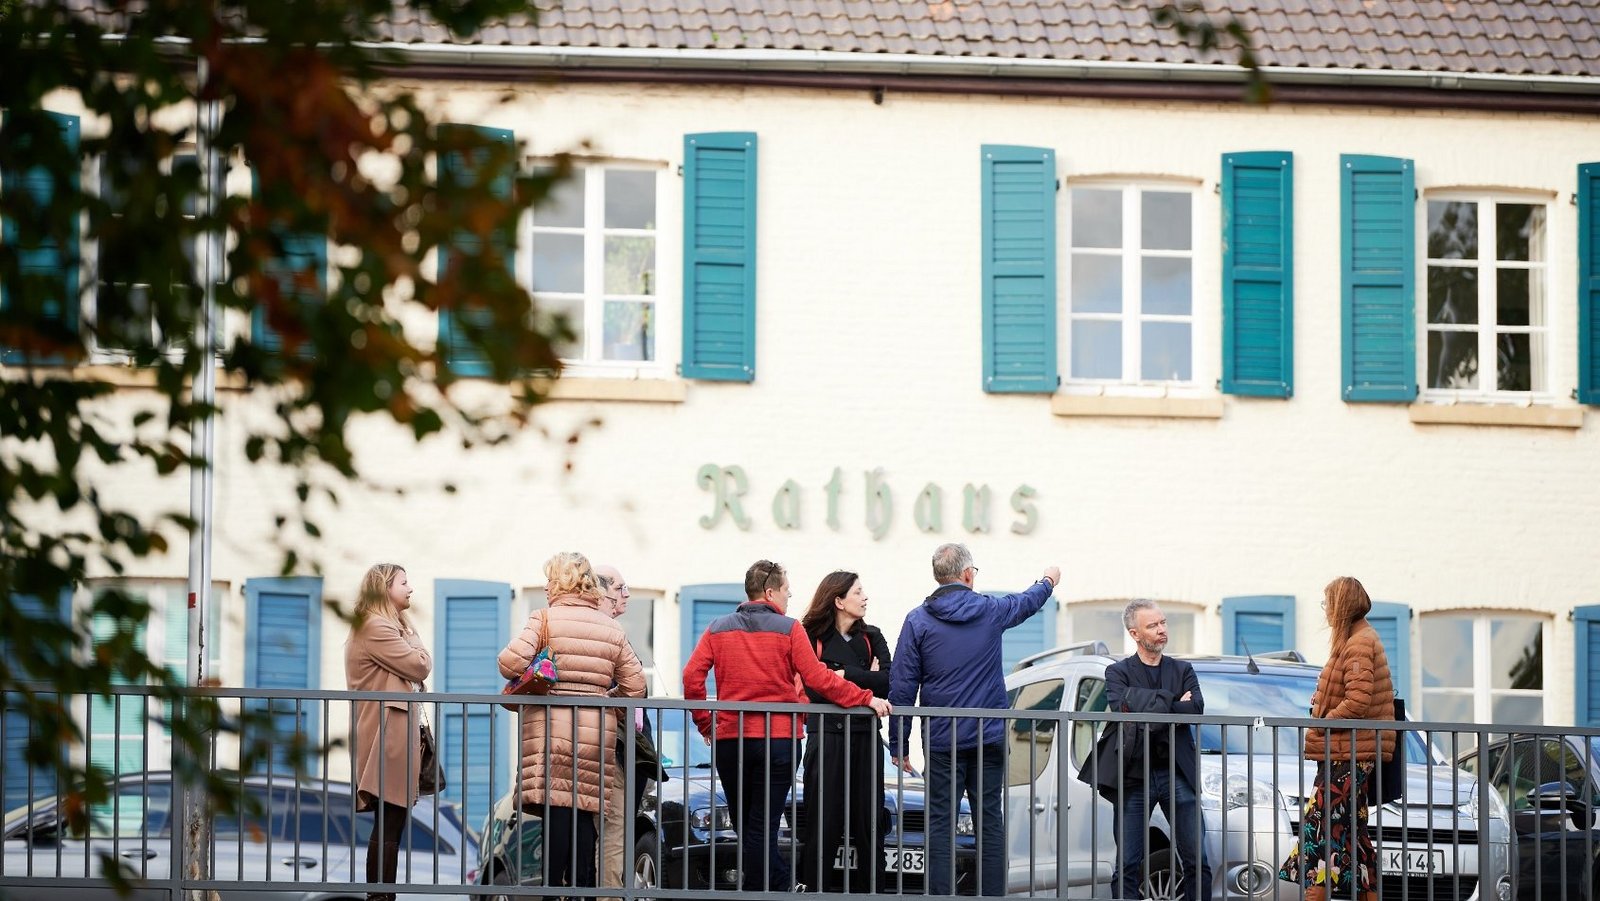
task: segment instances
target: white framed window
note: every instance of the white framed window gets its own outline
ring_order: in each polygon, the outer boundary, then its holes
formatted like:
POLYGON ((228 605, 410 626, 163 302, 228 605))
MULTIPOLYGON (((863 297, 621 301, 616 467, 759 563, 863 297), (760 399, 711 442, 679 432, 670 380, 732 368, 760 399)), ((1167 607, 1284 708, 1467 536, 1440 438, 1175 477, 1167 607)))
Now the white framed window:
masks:
POLYGON ((1066 278, 1066 371, 1070 382, 1083 384, 1194 385, 1194 190, 1186 185, 1155 183, 1125 184, 1085 182, 1069 188, 1067 226, 1068 260, 1066 278))
POLYGON ((1549 392, 1550 339, 1547 304, 1548 214, 1545 203, 1525 197, 1441 192, 1428 194, 1426 205, 1424 297, 1419 354, 1427 369, 1419 381, 1425 393, 1438 397, 1467 399, 1530 398, 1549 392))
MULTIPOLYGON (((1136 651, 1135 644, 1121 620, 1128 601, 1111 601, 1068 604, 1064 609, 1068 612, 1067 641, 1073 643, 1096 640, 1105 642, 1112 653, 1132 654, 1136 651)), ((1197 608, 1177 603, 1164 603, 1156 602, 1168 621, 1168 645, 1165 653, 1178 654, 1191 654, 1196 652, 1196 631, 1199 612, 1197 608)))
POLYGON ((1545 675, 1543 655, 1545 620, 1540 616, 1509 613, 1452 612, 1424 614, 1420 631, 1422 671, 1422 720, 1503 724, 1542 724, 1544 717, 1543 694, 1545 675))
POLYGON ((652 372, 659 369, 658 200, 661 167, 644 163, 594 163, 577 166, 572 176, 556 185, 549 198, 529 214, 527 259, 531 260, 528 282, 538 304, 548 313, 564 315, 574 338, 557 349, 571 372, 597 374, 652 372))
MULTIPOLYGON (((117 184, 117 166, 123 166, 129 179, 136 177, 137 161, 101 156, 94 163, 96 191, 108 207, 105 225, 87 257, 92 258, 91 283, 94 289, 86 302, 87 319, 90 326, 91 346, 96 353, 119 360, 131 359, 139 348, 154 348, 163 352, 170 352, 172 343, 162 332, 151 294, 154 286, 141 279, 140 263, 145 254, 145 237, 121 228, 122 209, 132 201, 117 184), (108 311, 113 318, 103 322, 101 316, 108 311)), ((161 165, 164 171, 199 179, 199 159, 193 146, 186 146, 161 165)), ((190 276, 198 279, 198 241, 190 240, 183 248, 190 276)), ((197 196, 186 197, 180 215, 191 221, 197 216, 197 196)), ((186 273, 173 272, 172 283, 184 282, 186 273)))

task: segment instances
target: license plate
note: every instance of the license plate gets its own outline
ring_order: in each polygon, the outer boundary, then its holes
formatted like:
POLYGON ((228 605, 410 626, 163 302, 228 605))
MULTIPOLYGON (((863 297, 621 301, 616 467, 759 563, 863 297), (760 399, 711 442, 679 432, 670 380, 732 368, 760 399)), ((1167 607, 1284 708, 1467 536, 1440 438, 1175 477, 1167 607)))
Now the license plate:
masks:
POLYGON ((1382 852, 1381 872, 1385 874, 1403 874, 1409 876, 1433 876, 1441 873, 1444 868, 1444 851, 1424 848, 1418 849, 1384 848, 1382 852))
MULTIPOLYGON (((923 849, 900 849, 891 847, 884 849, 884 870, 889 873, 921 874, 925 873, 925 853, 923 849)), ((856 862, 856 848, 850 848, 847 861, 846 849, 841 847, 837 852, 833 864, 834 870, 854 869, 856 862)))

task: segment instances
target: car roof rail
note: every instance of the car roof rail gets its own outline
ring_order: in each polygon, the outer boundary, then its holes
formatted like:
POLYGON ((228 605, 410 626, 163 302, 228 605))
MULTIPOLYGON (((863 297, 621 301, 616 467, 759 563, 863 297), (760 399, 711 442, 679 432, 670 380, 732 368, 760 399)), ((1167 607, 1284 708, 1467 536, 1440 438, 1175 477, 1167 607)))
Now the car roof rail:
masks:
POLYGON ((1095 655, 1110 656, 1110 650, 1105 642, 1097 640, 1091 640, 1064 645, 1034 654, 1021 659, 1013 668, 1014 673, 1038 664, 1042 661, 1056 656, 1071 655, 1095 655))
POLYGON ((1284 649, 1255 654, 1254 656, 1259 659, 1274 660, 1279 660, 1302 663, 1306 662, 1306 658, 1298 650, 1290 649, 1284 649))

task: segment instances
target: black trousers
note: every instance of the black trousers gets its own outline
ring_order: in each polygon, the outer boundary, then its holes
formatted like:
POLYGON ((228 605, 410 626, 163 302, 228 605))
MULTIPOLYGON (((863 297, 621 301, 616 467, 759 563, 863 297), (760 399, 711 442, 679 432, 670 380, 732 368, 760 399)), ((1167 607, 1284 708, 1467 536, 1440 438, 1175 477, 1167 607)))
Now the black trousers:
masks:
POLYGON ((568 807, 535 808, 544 816, 545 851, 548 885, 555 886, 593 887, 597 885, 596 875, 598 840, 595 814, 568 807))
MULTIPOLYGON (((886 818, 884 808, 883 752, 873 718, 865 729, 844 724, 846 714, 813 715, 804 760, 804 847, 799 865, 803 880, 815 891, 863 893, 875 890, 882 891, 892 884, 883 871, 886 818), (844 846, 850 847, 842 868, 834 868, 844 846)), ((848 720, 864 720, 861 716, 850 715, 848 720)))
MULTIPOLYGON (((405 829, 410 821, 410 810, 405 806, 383 802, 376 811, 374 827, 367 849, 366 881, 370 883, 395 883, 397 879, 399 849, 405 829)), ((393 898, 393 895, 369 894, 368 898, 393 898)))

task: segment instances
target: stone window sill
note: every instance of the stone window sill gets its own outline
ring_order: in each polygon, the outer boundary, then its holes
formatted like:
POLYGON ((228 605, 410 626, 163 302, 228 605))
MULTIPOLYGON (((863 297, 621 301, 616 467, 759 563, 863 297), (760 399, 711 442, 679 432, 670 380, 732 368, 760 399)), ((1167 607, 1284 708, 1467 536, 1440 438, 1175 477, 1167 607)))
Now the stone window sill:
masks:
POLYGON ((643 378, 564 377, 540 382, 538 387, 550 401, 605 401, 659 403, 684 403, 687 393, 687 381, 677 378, 643 378))
POLYGON ((1222 397, 1145 397, 1073 395, 1057 393, 1051 397, 1051 412, 1057 416, 1076 417, 1155 418, 1190 419, 1219 419, 1223 417, 1224 406, 1222 397))
POLYGON ((1460 403, 1450 404, 1428 403, 1412 403, 1408 407, 1411 422, 1423 425, 1463 425, 1576 429, 1583 427, 1584 409, 1577 406, 1524 406, 1460 403))
MULTIPOLYGON (((76 366, 45 366, 35 367, 35 371, 48 371, 52 377, 105 383, 117 388, 157 389, 156 371, 152 368, 110 363, 92 363, 76 366)), ((249 387, 241 374, 218 371, 216 385, 218 391, 245 391, 249 387)), ((18 381, 28 379, 28 370, 23 367, 5 367, 5 379, 18 381)))

